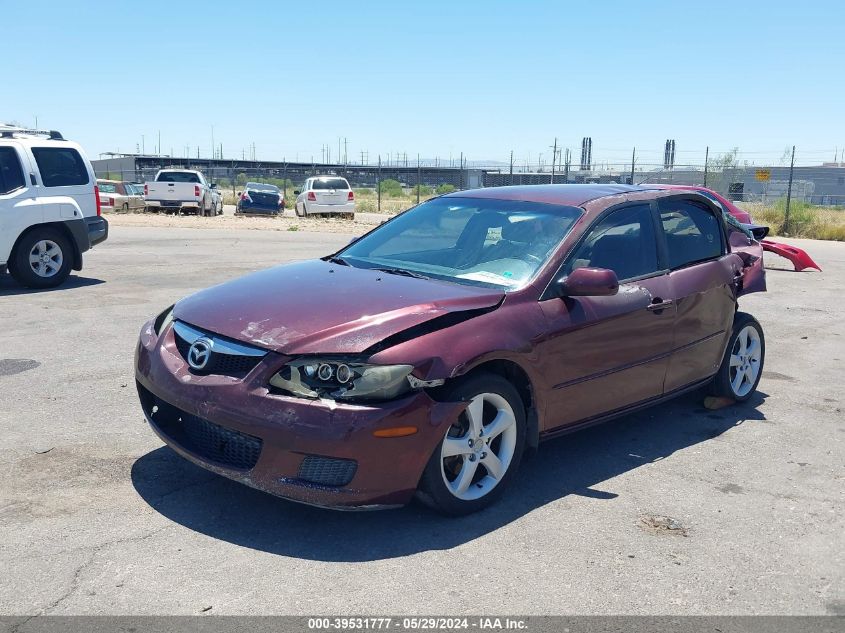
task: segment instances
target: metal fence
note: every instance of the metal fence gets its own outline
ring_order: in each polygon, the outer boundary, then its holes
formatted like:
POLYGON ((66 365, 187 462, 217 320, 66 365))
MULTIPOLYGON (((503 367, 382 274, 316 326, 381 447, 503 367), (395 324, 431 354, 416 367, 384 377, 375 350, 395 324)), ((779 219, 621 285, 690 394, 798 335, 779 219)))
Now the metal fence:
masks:
POLYGON ((620 150, 588 149, 586 158, 583 146, 579 156, 565 147, 553 148, 554 160, 543 160, 542 154, 517 160, 512 152, 506 161, 470 161, 463 155, 447 160, 414 158, 398 153, 389 157, 377 157, 376 162, 336 163, 210 159, 139 155, 114 156, 94 161, 98 177, 137 182, 152 180, 159 169, 176 167, 201 170, 209 180, 235 192, 248 181, 272 182, 283 188, 298 187, 309 177, 321 175, 345 176, 353 187, 380 189, 380 184, 387 180, 397 181, 404 189, 417 187, 466 189, 480 187, 556 183, 601 183, 650 184, 665 183, 707 186, 734 200, 770 203, 781 199, 828 206, 845 205, 845 150, 841 161, 838 150, 830 151, 831 162, 824 162, 825 154, 814 151, 787 150, 778 158, 772 158, 772 152, 714 152, 707 148, 702 152, 685 152, 684 163, 675 163, 675 147, 663 153, 630 151, 630 159, 620 160, 620 150))

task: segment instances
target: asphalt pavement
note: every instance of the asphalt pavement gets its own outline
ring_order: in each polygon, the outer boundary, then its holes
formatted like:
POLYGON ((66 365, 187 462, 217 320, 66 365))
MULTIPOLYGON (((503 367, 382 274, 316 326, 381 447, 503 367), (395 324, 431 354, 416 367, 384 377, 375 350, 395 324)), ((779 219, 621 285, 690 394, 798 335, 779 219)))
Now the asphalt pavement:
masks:
POLYGON ((845 243, 799 241, 825 270, 793 273, 785 260, 767 259, 770 292, 745 298, 741 308, 756 315, 765 329, 768 351, 759 394, 748 403, 711 412, 698 394, 545 444, 524 464, 509 493, 496 506, 470 517, 449 520, 418 506, 375 513, 340 513, 293 504, 242 486, 193 466, 162 445, 145 423, 135 393, 132 362, 136 336, 144 321, 188 293, 276 263, 322 255, 347 243, 350 235, 279 231, 114 227, 109 240, 86 255, 85 269, 56 291, 20 290, 7 274, 0 281, 0 614, 679 614, 845 614, 845 420, 842 391, 845 362, 845 243))

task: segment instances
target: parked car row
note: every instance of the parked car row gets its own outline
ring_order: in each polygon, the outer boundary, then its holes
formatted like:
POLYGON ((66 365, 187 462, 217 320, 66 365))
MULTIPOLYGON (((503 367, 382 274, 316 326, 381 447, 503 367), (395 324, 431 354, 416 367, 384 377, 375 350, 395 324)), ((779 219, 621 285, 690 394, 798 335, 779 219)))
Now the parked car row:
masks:
MULTIPOLYGON (((102 179, 97 181, 102 196, 103 211, 122 211, 126 212, 142 210, 211 216, 223 214, 223 197, 216 184, 210 183, 201 171, 182 169, 167 169, 158 171, 153 180, 142 184, 102 179)), ((318 176, 307 179, 301 190, 294 190, 296 215, 302 217, 310 215, 338 215, 353 219, 355 210, 355 196, 348 181, 344 178, 332 176, 318 176)), ((237 192, 236 215, 260 214, 265 215, 277 215, 283 213, 285 206, 284 194, 276 185, 257 182, 247 182, 243 190, 237 192)))

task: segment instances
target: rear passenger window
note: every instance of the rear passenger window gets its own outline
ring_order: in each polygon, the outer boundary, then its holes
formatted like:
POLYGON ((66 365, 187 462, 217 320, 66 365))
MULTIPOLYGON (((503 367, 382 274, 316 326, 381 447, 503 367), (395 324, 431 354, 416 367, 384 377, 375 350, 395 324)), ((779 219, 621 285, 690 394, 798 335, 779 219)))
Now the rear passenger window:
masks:
POLYGON ((46 187, 52 187, 84 185, 89 183, 88 172, 84 161, 79 153, 71 148, 32 148, 32 152, 38 165, 42 181, 46 187))
POLYGON ((669 265, 672 270, 687 265, 720 257, 723 251, 720 221, 712 212, 702 205, 688 201, 660 201, 661 221, 667 244, 669 265))
POLYGON ((0 195, 7 194, 20 188, 24 187, 24 177, 17 151, 12 147, 0 147, 0 195))
POLYGON ((576 268, 585 267, 603 268, 613 270, 621 281, 651 274, 658 270, 657 246, 651 212, 650 205, 636 205, 623 208, 611 213, 591 228, 584 242, 578 247, 566 267, 567 274, 576 268))

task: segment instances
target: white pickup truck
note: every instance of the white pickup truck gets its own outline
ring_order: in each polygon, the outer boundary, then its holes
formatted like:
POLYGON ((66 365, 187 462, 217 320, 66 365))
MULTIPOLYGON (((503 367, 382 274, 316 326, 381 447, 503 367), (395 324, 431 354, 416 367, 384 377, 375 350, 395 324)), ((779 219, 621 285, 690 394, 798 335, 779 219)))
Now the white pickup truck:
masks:
POLYGON ((202 173, 194 170, 176 169, 159 170, 153 182, 145 182, 144 189, 147 210, 160 210, 170 213, 193 213, 204 216, 216 215, 213 192, 217 185, 210 185, 202 173))

